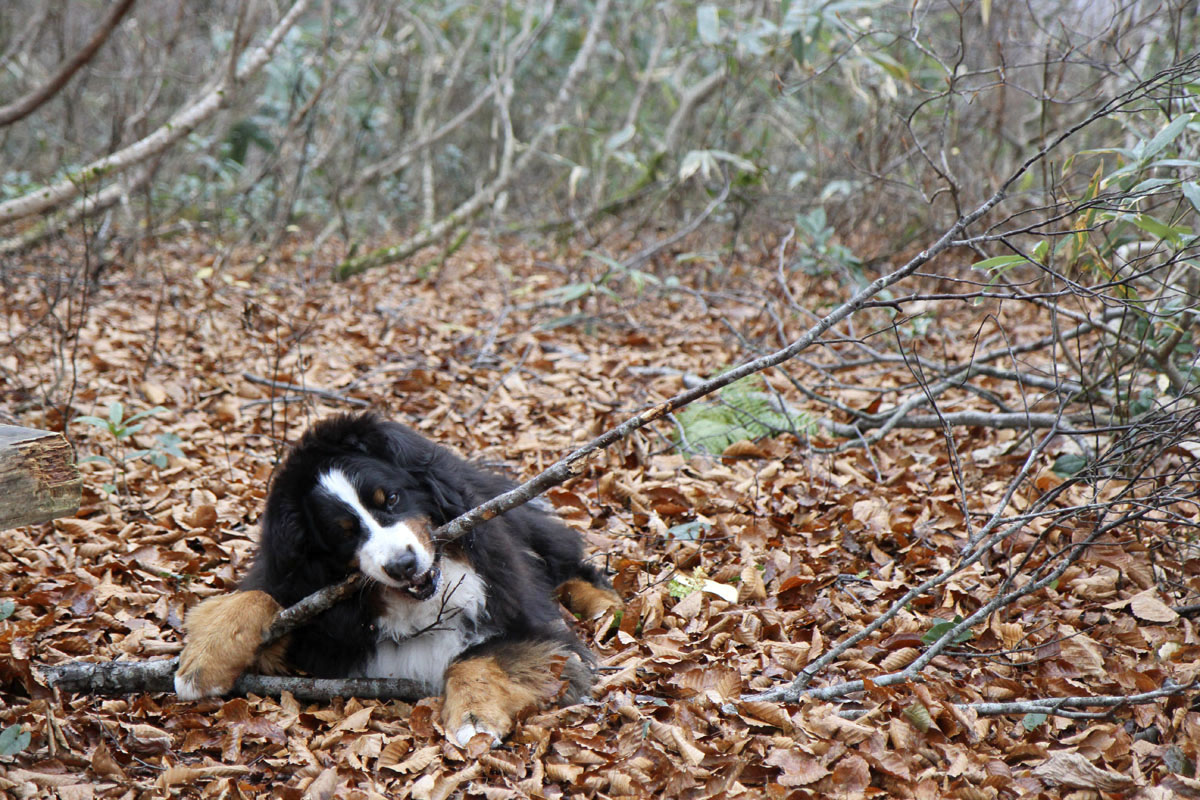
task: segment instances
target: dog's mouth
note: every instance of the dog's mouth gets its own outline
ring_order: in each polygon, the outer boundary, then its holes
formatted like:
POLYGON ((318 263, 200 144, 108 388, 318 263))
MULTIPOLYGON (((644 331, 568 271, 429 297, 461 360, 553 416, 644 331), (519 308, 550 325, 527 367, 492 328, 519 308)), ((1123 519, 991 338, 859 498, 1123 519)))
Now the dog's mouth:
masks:
POLYGON ((405 593, 420 601, 428 600, 436 591, 441 577, 439 567, 435 564, 424 573, 409 580, 401 590, 405 593))

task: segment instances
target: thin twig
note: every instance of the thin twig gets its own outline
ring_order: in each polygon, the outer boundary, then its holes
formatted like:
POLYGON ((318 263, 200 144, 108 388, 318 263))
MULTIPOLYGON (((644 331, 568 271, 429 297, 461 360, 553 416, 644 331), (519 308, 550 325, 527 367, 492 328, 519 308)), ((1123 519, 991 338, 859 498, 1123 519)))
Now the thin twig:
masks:
POLYGON ((274 381, 249 372, 243 372, 242 377, 252 383, 269 387, 274 389, 311 394, 322 398, 360 407, 368 407, 371 403, 360 398, 351 397, 326 389, 302 386, 285 382, 274 381))

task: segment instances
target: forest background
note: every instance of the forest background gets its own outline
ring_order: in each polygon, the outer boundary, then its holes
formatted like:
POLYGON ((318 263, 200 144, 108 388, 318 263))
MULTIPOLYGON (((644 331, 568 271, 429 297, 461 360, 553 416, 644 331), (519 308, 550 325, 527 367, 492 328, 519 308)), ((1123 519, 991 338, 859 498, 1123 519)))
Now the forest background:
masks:
POLYGON ((85 473, 84 503, 74 517, 0 533, 0 791, 17 796, 553 797, 1198 796, 1200 610, 1199 325, 1200 14, 1193 0, 620 2, 469 3, 15 0, 0 5, 0 421, 65 432, 85 473), (252 551, 264 488, 283 449, 313 420, 334 411, 374 407, 515 478, 529 478, 600 433, 674 397, 670 412, 621 438, 545 495, 611 570, 629 606, 621 617, 579 621, 603 660, 595 703, 532 714, 498 751, 468 753, 443 742, 437 702, 246 696, 186 705, 154 692, 110 697, 47 690, 39 667, 74 660, 148 659, 177 653, 184 609, 234 585, 252 551))

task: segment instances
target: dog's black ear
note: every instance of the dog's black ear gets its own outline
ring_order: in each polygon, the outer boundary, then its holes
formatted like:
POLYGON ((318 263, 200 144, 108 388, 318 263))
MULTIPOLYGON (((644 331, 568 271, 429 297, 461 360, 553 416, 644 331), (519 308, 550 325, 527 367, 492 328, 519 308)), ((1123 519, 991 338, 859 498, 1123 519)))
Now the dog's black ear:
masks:
POLYGON ((260 542, 252 567, 243 584, 244 589, 267 589, 273 594, 281 591, 289 596, 285 598, 275 597, 286 605, 294 601, 287 590, 295 588, 294 572, 308 549, 305 542, 306 532, 302 511, 286 493, 275 491, 269 497, 261 522, 260 542))
POLYGON ((439 526, 444 524, 469 510, 474 504, 466 491, 463 470, 464 466, 455 457, 445 452, 435 452, 426 468, 425 478, 433 502, 441 519, 436 522, 439 526))
POLYGON ((472 508, 472 497, 468 496, 465 472, 471 469, 450 451, 398 423, 390 422, 385 425, 387 456, 394 465, 411 476, 410 489, 420 495, 434 525, 438 527, 472 508))

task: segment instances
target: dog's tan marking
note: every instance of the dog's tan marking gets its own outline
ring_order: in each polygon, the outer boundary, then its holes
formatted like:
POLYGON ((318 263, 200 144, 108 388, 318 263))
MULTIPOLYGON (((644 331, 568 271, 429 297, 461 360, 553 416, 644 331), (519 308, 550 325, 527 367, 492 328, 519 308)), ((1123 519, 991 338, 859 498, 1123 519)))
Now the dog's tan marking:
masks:
MULTIPOLYGON (((199 697, 224 694, 229 691, 240 674, 256 663, 263 634, 281 608, 267 593, 259 591, 240 591, 206 600, 188 613, 185 623, 186 642, 175 678, 176 690, 181 699, 195 699, 199 697)), ((275 670, 282 668, 284 645, 276 643, 263 653, 264 667, 275 670)))
POLYGON ((372 500, 375 506, 382 508, 385 504, 387 495, 383 488, 376 488, 372 495, 372 500))
POLYGON ((526 710, 547 705, 559 699, 566 685, 565 673, 580 671, 579 657, 563 646, 548 641, 512 646, 498 656, 480 656, 452 664, 445 673, 445 696, 442 709, 443 726, 451 740, 463 747, 476 733, 488 733, 496 745, 510 732, 518 716, 526 710))
POLYGON ((593 619, 607 612, 623 609, 624 605, 620 597, 611 590, 600 588, 585 580, 577 578, 573 578, 564 582, 558 590, 560 600, 570 611, 587 619, 593 619))
POLYGON ((405 522, 418 540, 431 554, 433 551, 433 545, 431 531, 431 525, 429 519, 424 517, 413 517, 405 520, 405 522))

